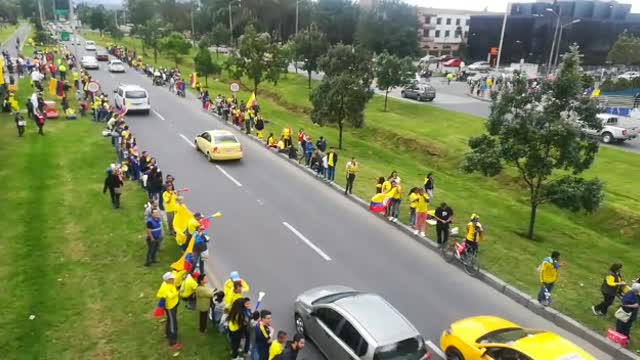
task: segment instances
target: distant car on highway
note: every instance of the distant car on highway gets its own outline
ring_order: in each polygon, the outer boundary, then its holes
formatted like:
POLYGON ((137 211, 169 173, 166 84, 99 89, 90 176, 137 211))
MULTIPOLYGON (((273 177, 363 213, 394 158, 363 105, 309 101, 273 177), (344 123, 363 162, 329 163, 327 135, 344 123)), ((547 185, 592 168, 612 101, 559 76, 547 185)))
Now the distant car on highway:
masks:
POLYGON ((464 319, 453 323, 450 328, 444 331, 441 338, 441 348, 447 356, 447 360, 476 360, 507 359, 538 360, 560 359, 575 360, 596 360, 590 354, 568 340, 554 333, 542 330, 525 329, 507 320, 492 316, 479 316, 464 319))
POLYGON ((628 71, 620 75, 618 75, 617 79, 633 80, 634 79, 640 77, 640 72, 632 71, 628 71))
POLYGON ((148 93, 145 89, 137 85, 122 84, 114 91, 115 95, 114 98, 115 105, 119 110, 126 105, 127 112, 135 112, 137 111, 149 114, 151 108, 150 105, 150 101, 148 93))
POLYGON ((108 70, 109 72, 113 72, 124 73, 125 71, 125 67, 123 63, 119 60, 115 59, 114 60, 110 60, 108 64, 108 70))
POLYGON ((401 90, 401 96, 404 98, 409 98, 414 99, 418 101, 433 101, 436 96, 436 89, 432 86, 428 84, 422 83, 413 83, 401 90))
POLYGON ((327 359, 347 359, 378 360, 387 359, 422 360, 427 358, 428 353, 424 339, 410 322, 397 310, 379 295, 360 292, 348 287, 335 285, 310 289, 297 297, 294 312, 296 330, 314 343, 327 359))
POLYGON ((86 69, 99 69, 99 65, 97 59, 93 56, 83 56, 81 60, 81 62, 82 66, 86 69))
POLYGON ((200 134, 195 138, 194 142, 196 150, 203 153, 209 161, 228 160, 240 160, 243 156, 243 150, 241 144, 234 134, 226 130, 209 130, 200 134))
POLYGON ((468 66, 467 67, 468 70, 475 71, 487 71, 491 69, 491 65, 488 62, 484 61, 480 61, 472 63, 468 66))
POLYGON ((96 45, 94 41, 87 40, 85 43, 85 50, 90 51, 96 51, 96 45))
POLYGON ((107 51, 101 50, 96 52, 96 59, 99 61, 108 61, 109 59, 109 55, 107 51))

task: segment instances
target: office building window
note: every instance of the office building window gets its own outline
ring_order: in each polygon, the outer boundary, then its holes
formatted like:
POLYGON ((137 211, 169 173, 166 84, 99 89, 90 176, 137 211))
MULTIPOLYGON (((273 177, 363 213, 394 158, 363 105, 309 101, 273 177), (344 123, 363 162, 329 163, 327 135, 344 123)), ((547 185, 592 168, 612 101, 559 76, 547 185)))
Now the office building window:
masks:
POLYGON ((446 21, 446 25, 451 25, 451 18, 447 18, 446 21))
POLYGON ((446 29, 444 37, 447 38, 450 36, 450 32, 451 31, 447 30, 446 29))
POLYGON ((456 19, 456 25, 460 25, 461 23, 461 19, 457 18, 459 19, 456 19))
POLYGON ((438 38, 440 37, 440 30, 436 30, 435 33, 435 37, 438 38))
POLYGON ((427 29, 423 29, 423 35, 424 37, 428 37, 429 35, 429 30, 427 29))
POLYGON ((468 31, 465 31, 464 34, 464 38, 467 39, 468 39, 468 31))
POLYGON ((442 23, 442 18, 438 17, 436 22, 438 26, 439 25, 442 23))

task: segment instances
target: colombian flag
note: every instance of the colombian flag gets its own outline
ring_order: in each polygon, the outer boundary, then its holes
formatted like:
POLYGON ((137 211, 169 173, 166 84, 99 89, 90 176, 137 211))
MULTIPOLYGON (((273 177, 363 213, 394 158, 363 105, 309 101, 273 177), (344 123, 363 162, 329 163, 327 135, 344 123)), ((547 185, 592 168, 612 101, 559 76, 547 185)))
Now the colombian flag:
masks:
POLYGON ((182 205, 177 205, 177 210, 172 224, 175 232, 176 232, 176 241, 179 247, 180 246, 184 245, 186 241, 186 236, 184 233, 187 227, 189 220, 193 218, 193 215, 186 205, 182 205))
POLYGON ((165 299, 163 298, 164 299, 160 299, 154 310, 154 314, 153 312, 154 317, 158 318, 162 317, 165 313, 165 299))
POLYGON ((382 193, 378 193, 372 197, 369 208, 372 212, 379 213, 384 213, 385 210, 387 206, 389 199, 389 198, 388 194, 382 193))
POLYGON ((195 72, 191 74, 191 87, 194 88, 195 88, 195 87, 197 83, 197 72, 196 74, 195 72))
POLYGON ((2 56, 0 56, 0 86, 5 84, 5 82, 3 70, 4 64, 4 60, 2 56))
POLYGON ((256 105, 257 105, 256 97, 255 92, 253 92, 248 101, 246 105, 247 109, 249 109, 256 105))
POLYGON ((57 80, 52 78, 49 82, 49 93, 54 96, 57 95, 57 80))
POLYGON ((192 236, 186 249, 180 259, 172 264, 171 268, 177 271, 183 271, 190 272, 193 265, 192 263, 193 255, 192 253, 195 242, 195 236, 192 236))

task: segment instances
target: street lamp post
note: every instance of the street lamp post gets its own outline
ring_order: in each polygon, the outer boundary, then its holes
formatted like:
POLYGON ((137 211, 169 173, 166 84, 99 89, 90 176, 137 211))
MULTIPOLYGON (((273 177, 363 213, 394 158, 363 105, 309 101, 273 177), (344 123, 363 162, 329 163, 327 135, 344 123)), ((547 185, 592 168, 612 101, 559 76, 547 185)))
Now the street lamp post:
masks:
POLYGON ((298 33, 299 23, 299 4, 300 0, 296 0, 295 18, 295 35, 299 34, 298 33))
POLYGON ((559 58, 559 55, 562 37, 564 28, 577 23, 581 22, 581 19, 576 19, 572 21, 561 26, 560 29, 558 39, 558 45, 557 45, 555 57, 554 62, 554 67, 557 67, 559 58))
POLYGON ((554 57, 556 41, 560 25, 561 15, 561 8, 559 8, 559 12, 557 13, 551 8, 546 8, 545 11, 550 12, 556 16, 557 18, 556 24, 554 32, 552 45, 549 57, 547 69, 547 74, 549 74, 551 70, 551 67, 552 61, 554 57))
POLYGON ((496 70, 498 67, 499 69, 502 52, 504 37, 506 28, 507 20, 511 7, 511 3, 507 3, 507 7, 505 11, 505 16, 504 14, 499 45, 496 62, 496 70))

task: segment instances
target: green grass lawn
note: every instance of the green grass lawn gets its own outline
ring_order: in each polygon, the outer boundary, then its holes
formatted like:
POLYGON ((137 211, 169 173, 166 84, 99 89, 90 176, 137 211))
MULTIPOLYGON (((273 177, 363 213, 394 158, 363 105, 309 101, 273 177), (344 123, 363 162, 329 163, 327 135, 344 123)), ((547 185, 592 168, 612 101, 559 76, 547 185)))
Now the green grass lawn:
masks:
POLYGON ((0 23, 0 44, 4 43, 19 27, 21 23, 16 24, 18 25, 13 25, 5 23, 0 23))
MULTIPOLYGON (((388 175, 394 170, 399 172, 406 193, 412 186, 422 186, 425 173, 432 171, 435 175, 436 189, 435 204, 445 201, 456 211, 457 225, 463 227, 470 213, 477 212, 488 229, 486 240, 482 245, 481 264, 486 269, 535 297, 538 288, 536 267, 553 250, 561 251, 564 265, 554 295, 554 307, 588 325, 601 334, 614 324, 613 307, 608 318, 592 316, 590 306, 601 301, 600 284, 611 263, 620 262, 625 264, 624 274, 630 280, 640 274, 640 267, 634 261, 633 253, 640 240, 640 211, 637 205, 640 195, 635 179, 640 178, 639 155, 602 147, 593 167, 584 176, 600 178, 606 182, 604 206, 596 214, 572 213, 547 205, 539 209, 535 240, 524 239, 520 234, 526 233, 529 217, 526 193, 512 170, 494 179, 462 173, 461 166, 469 137, 485 132, 482 118, 435 107, 389 99, 389 111, 383 112, 384 97, 375 95, 366 110, 366 126, 362 129, 346 129, 336 179, 344 185, 344 165, 351 156, 356 156, 361 163, 361 170, 355 183, 355 194, 367 200, 374 194, 376 178, 388 175)), ((259 102, 268 121, 266 135, 272 132, 279 137, 284 126, 291 126, 295 132, 302 127, 316 139, 322 134, 332 146, 338 144, 338 130, 334 127, 320 127, 311 123, 307 114, 310 107, 306 78, 288 73, 277 85, 262 84, 259 102)), ((209 82, 210 94, 228 94, 228 79, 220 82, 209 82)), ((640 332, 632 332, 633 347, 640 348, 640 332)), ((408 222, 408 208, 405 200, 402 207, 402 221, 408 222)), ((238 97, 246 101, 250 93, 245 88, 238 97)), ((252 87, 245 79, 242 84, 252 87)))
MULTIPOLYGON (((123 208, 118 211, 111 209, 109 195, 102 194, 105 171, 114 158, 109 139, 100 135, 103 126, 91 122, 88 117, 77 121, 49 120, 45 127, 45 136, 38 136, 36 126, 29 120, 24 138, 18 138, 12 117, 0 113, 0 157, 4 160, 0 172, 0 180, 6 186, 1 207, 0 227, 4 229, 3 239, 0 243, 0 281, 5 285, 0 295, 5 315, 0 318, 0 345, 4 359, 223 359, 228 359, 228 347, 224 338, 211 333, 206 336, 198 334, 197 314, 179 307, 179 336, 185 347, 175 358, 164 337, 164 324, 151 316, 157 300, 155 294, 161 282, 161 276, 181 254, 171 239, 166 239, 159 256, 159 264, 150 269, 143 267, 146 246, 144 238, 143 207, 147 197, 136 184, 128 183, 122 196, 123 208)), ((20 88, 20 103, 22 107, 32 90, 24 79, 20 88)))

